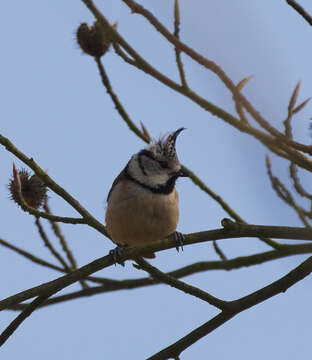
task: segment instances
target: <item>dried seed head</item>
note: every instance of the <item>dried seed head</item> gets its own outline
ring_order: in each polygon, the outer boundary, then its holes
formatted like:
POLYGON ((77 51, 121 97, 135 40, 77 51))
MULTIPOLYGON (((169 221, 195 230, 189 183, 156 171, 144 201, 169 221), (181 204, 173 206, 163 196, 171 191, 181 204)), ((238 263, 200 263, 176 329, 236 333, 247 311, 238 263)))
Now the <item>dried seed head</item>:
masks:
POLYGON ((12 200, 19 204, 19 198, 18 194, 19 190, 21 191, 23 198, 27 205, 31 207, 36 209, 40 207, 43 203, 46 197, 47 188, 38 176, 34 175, 30 176, 30 173, 24 169, 20 170, 16 170, 15 166, 13 166, 13 177, 10 181, 8 186, 12 200))
MULTIPOLYGON (((109 48, 111 43, 111 39, 109 36, 97 22, 90 26, 86 23, 82 23, 78 28, 76 33, 77 41, 79 45, 83 52, 91 56, 97 57, 101 57, 106 53, 109 48)), ((117 24, 114 24, 112 28, 117 29, 117 24)))

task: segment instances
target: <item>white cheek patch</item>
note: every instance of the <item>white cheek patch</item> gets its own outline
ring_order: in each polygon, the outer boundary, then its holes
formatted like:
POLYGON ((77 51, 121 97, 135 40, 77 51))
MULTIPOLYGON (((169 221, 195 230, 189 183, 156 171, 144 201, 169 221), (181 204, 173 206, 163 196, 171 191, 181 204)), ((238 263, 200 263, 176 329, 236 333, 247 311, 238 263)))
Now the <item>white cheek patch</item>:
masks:
POLYGON ((135 154, 135 156, 133 156, 128 165, 128 171, 131 176, 132 177, 139 182, 148 186, 153 187, 157 187, 157 186, 166 184, 169 179, 169 176, 166 171, 160 173, 156 173, 152 171, 150 172, 148 168, 144 168, 146 175, 143 172, 139 164, 138 158, 135 154))
POLYGON ((145 177, 145 176, 143 173, 141 168, 140 168, 137 156, 136 155, 132 157, 128 165, 128 171, 129 173, 134 179, 140 181, 138 182, 142 182, 145 177))

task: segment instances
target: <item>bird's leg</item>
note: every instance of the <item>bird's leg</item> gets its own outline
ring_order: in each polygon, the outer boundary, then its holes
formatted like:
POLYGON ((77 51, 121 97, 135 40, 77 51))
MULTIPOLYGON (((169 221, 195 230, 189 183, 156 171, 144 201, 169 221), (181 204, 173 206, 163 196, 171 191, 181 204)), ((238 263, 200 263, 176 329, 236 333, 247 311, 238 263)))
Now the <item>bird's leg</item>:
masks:
POLYGON ((124 261, 121 261, 120 258, 124 249, 129 245, 116 245, 118 246, 109 251, 109 256, 110 254, 113 258, 115 266, 117 263, 123 266, 125 266, 124 263, 124 261))
POLYGON ((182 252, 183 251, 184 239, 185 241, 184 235, 181 233, 176 231, 175 233, 174 231, 174 236, 177 246, 176 244, 176 249, 178 253, 179 251, 180 247, 182 252))

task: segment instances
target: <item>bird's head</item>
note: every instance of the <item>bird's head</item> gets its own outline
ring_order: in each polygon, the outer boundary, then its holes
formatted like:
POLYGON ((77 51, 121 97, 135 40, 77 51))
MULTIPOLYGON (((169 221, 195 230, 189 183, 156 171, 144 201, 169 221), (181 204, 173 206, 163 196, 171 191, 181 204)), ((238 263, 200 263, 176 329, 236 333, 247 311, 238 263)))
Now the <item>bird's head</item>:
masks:
POLYGON ((176 151, 176 141, 178 136, 185 128, 181 128, 173 132, 172 132, 156 141, 151 142, 148 146, 133 156, 129 162, 126 169, 130 177, 142 185, 154 192, 159 192, 168 193, 172 191, 174 187, 176 179, 179 177, 184 177, 189 175, 183 170, 178 158, 176 151))

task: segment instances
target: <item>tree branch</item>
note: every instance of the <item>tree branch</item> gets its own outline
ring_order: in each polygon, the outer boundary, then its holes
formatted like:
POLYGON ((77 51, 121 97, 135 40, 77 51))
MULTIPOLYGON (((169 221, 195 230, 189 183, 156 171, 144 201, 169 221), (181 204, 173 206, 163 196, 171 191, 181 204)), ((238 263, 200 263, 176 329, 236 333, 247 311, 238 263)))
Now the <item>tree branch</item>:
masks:
MULTIPOLYGON (((175 49, 176 61, 179 73, 182 86, 182 87, 187 89, 188 87, 186 80, 184 69, 181 57, 181 50, 175 47, 175 49)), ((178 0, 175 0, 174 5, 174 31, 173 35, 179 39, 180 27, 180 15, 179 4, 178 0)))
MULTIPOLYGON (((61 255, 55 248, 48 238, 38 218, 37 217, 35 223, 38 229, 40 235, 45 245, 50 251, 55 258, 62 264, 65 271, 67 273, 77 269, 76 263, 75 261, 73 265, 70 260, 71 266, 69 266, 61 255)), ((79 280, 80 283, 83 289, 88 287, 87 283, 83 280, 79 280)), ((58 229, 59 232, 59 227, 55 228, 55 225, 54 225, 54 229, 58 229)), ((54 223, 52 224, 57 224, 57 223, 52 222, 54 223)))
MULTIPOLYGON (((248 125, 236 118, 234 116, 201 97, 193 91, 189 89, 185 89, 181 86, 162 74, 153 67, 134 50, 119 34, 110 24, 100 11, 96 7, 91 0, 82 0, 82 1, 94 15, 103 28, 109 31, 114 41, 113 44, 117 43, 127 51, 131 56, 135 60, 125 59, 125 56, 120 54, 120 51, 116 51, 124 60, 150 75, 167 86, 187 97, 204 109, 217 116, 237 129, 250 135, 256 138, 273 152, 280 156, 289 160, 291 158, 297 162, 297 164, 306 169, 312 169, 312 165, 306 164, 306 158, 296 151, 271 136, 248 125)), ((115 51, 119 46, 114 45, 115 51)))
POLYGON ((239 313, 274 296, 285 291, 292 286, 309 275, 312 271, 312 257, 309 258, 293 270, 283 277, 267 286, 247 296, 231 302, 232 308, 231 310, 227 310, 222 312, 201 326, 191 332, 173 344, 147 359, 148 360, 165 360, 178 356, 186 349, 200 339, 207 335, 239 313))
POLYGON ((117 111, 121 117, 126 123, 131 131, 133 132, 140 138, 144 141, 147 142, 147 140, 140 130, 130 118, 128 114, 123 106, 119 100, 118 96, 114 92, 109 79, 104 68, 103 64, 102 64, 100 59, 95 57, 95 61, 98 67, 102 82, 105 87, 107 92, 110 96, 114 104, 117 111))
MULTIPOLYGON (((74 198, 64 189, 50 178, 46 172, 38 166, 34 160, 28 157, 17 148, 13 144, 9 139, 5 137, 0 134, 0 142, 7 150, 13 154, 24 163, 30 167, 34 172, 44 183, 44 184, 61 197, 73 207, 76 211, 82 215, 84 223, 94 228, 100 232, 107 237, 105 226, 98 221, 74 198)), ((64 223, 62 216, 58 219, 55 217, 50 215, 49 217, 44 213, 43 214, 35 212, 32 214, 48 218, 54 221, 63 221, 64 223)), ((81 219, 79 219, 79 223, 83 223, 81 219)))
POLYGON ((59 271, 63 272, 65 270, 36 256, 22 249, 17 247, 2 239, 0 239, 0 244, 3 246, 8 248, 22 256, 40 265, 59 271))
MULTIPOLYGON (((278 259, 296 255, 308 254, 312 253, 312 244, 300 244, 298 245, 283 245, 281 249, 277 250, 273 250, 252 255, 239 257, 223 261, 207 261, 197 262, 169 272, 166 274, 174 278, 180 278, 206 271, 213 270, 224 270, 228 271, 261 264, 278 259)), ((56 304, 61 302, 88 296, 115 291, 135 289, 141 287, 154 285, 161 283, 157 280, 145 277, 144 278, 117 280, 103 279, 103 286, 98 286, 73 292, 65 295, 57 296, 47 300, 42 306, 56 304)), ((10 310, 23 310, 27 304, 18 304, 7 308, 10 310)), ((94 277, 89 277, 86 279, 93 281, 94 277)), ((96 278, 100 284, 101 278, 96 278)))
POLYGON ((217 242, 215 241, 213 241, 213 247, 217 255, 219 256, 221 260, 226 261, 227 259, 226 255, 223 252, 220 248, 217 242))
POLYGON ((299 5, 296 1, 292 0, 286 0, 287 3, 298 13, 312 26, 312 19, 311 15, 308 14, 301 5, 299 5))
MULTIPOLYGON (((304 145, 287 138, 285 135, 270 125, 239 91, 238 92, 235 85, 232 81, 226 74, 221 67, 217 65, 217 64, 201 55, 178 39, 167 30, 158 20, 154 15, 142 6, 133 0, 122 0, 131 10, 131 12, 140 14, 148 20, 156 30, 160 32, 165 38, 177 48, 187 54, 194 60, 209 70, 216 74, 233 95, 245 108, 261 127, 268 131, 272 135, 294 149, 310 154, 312 154, 312 146, 304 145)), ((310 171, 312 170, 312 164, 311 160, 301 154, 297 151, 292 151, 292 156, 296 156, 301 162, 308 166, 310 171)), ((287 152, 291 149, 283 147, 287 152)), ((88 0, 87 2, 92 2, 88 0)))
POLYGON ((49 249, 51 253, 60 263, 63 267, 66 272, 68 272, 72 270, 70 268, 63 258, 59 253, 54 247, 51 243, 46 234, 38 218, 37 217, 35 223, 38 229, 40 236, 41 237, 43 241, 45 246, 49 249))
MULTIPOLYGON (((57 222, 51 221, 50 220, 50 224, 55 235, 59 240, 63 250, 66 255, 68 260, 71 265, 72 269, 76 270, 77 268, 77 262, 73 254, 68 245, 64 236, 61 231, 60 227, 57 222)), ((47 200, 44 203, 44 209, 48 214, 52 214, 52 213, 49 207, 47 200)))
MULTIPOLYGON (((308 240, 312 241, 312 230, 305 228, 271 226, 249 225, 234 223, 227 218, 223 223, 225 228, 189 234, 184 236, 185 240, 184 244, 187 245, 209 241, 241 237, 258 237, 264 236, 300 240, 308 240)), ((100 258, 70 273, 52 281, 43 284, 14 295, 0 301, 0 311, 8 307, 47 292, 53 294, 78 281, 85 278, 93 273, 112 265, 114 261, 113 257, 109 255, 100 258)), ((173 235, 165 239, 147 244, 143 246, 129 247, 124 249, 120 257, 121 262, 141 256, 147 253, 152 253, 167 249, 176 247, 176 241, 173 235)))
POLYGON ((50 296, 48 293, 47 295, 43 295, 38 297, 25 308, 9 325, 0 335, 0 348, 15 331, 27 317, 31 315, 33 311, 34 311, 50 296))
POLYGON ((169 275, 162 272, 155 267, 150 264, 142 258, 134 258, 139 267, 149 273, 154 279, 169 285, 188 294, 196 297, 216 307, 221 310, 224 310, 228 308, 228 303, 215 297, 208 293, 198 288, 181 281, 169 275))

